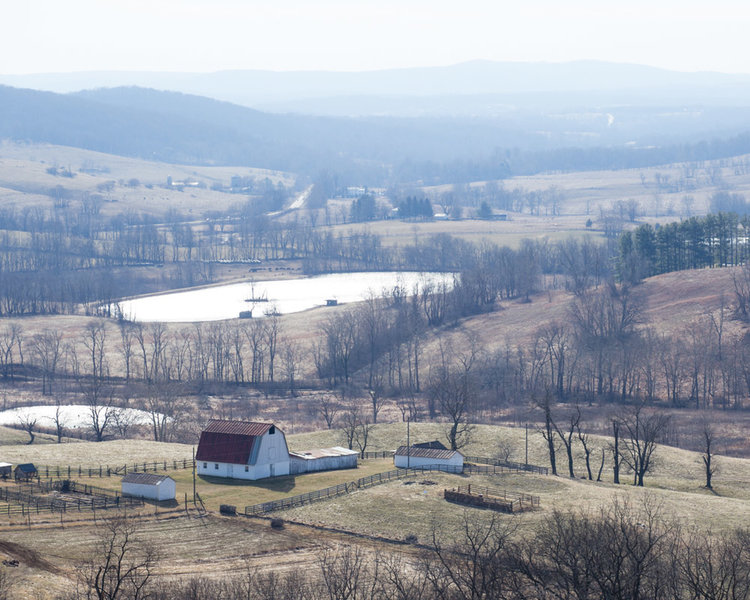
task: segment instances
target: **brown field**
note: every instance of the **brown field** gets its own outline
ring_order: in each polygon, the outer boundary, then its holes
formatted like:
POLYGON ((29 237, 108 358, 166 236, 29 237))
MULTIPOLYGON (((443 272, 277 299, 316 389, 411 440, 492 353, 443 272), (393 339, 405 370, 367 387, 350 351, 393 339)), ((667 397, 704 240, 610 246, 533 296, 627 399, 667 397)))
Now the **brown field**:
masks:
POLYGON ((120 182, 138 179, 141 185, 133 188, 118 183, 111 192, 102 192, 106 200, 101 209, 103 215, 113 215, 131 210, 161 216, 169 207, 198 219, 208 210, 224 210, 245 200, 245 196, 214 191, 210 189, 212 184, 219 183, 228 186, 233 175, 250 176, 291 185, 295 177, 280 172, 242 167, 213 167, 173 165, 117 156, 75 148, 42 144, 30 145, 5 141, 0 143, 0 206, 13 204, 17 207, 28 205, 52 206, 52 200, 42 193, 33 190, 54 188, 58 185, 74 191, 97 193, 97 185, 111 181, 120 182), (163 188, 169 175, 176 181, 192 179, 205 183, 207 188, 185 188, 182 192, 163 188), (55 176, 45 172, 51 166, 69 169, 77 175, 72 178, 55 176), (95 173, 78 172, 82 169, 97 169, 95 173), (146 185, 154 186, 150 190, 146 185))

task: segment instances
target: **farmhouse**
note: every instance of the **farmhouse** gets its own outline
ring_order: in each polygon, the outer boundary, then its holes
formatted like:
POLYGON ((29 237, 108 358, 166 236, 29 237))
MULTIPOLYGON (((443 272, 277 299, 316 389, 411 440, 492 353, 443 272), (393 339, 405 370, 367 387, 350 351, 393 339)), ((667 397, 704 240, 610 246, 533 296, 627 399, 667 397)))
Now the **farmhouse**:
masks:
POLYGON ((284 433, 273 424, 267 423, 212 419, 201 435, 196 455, 197 471, 199 475, 252 480, 290 474, 290 457, 284 433))
POLYGON ((0 462, 0 475, 3 479, 7 479, 11 475, 12 469, 12 464, 5 462, 0 462))
POLYGON ((129 473, 122 478, 122 491, 123 495, 132 496, 160 501, 167 500, 174 500, 176 496, 176 483, 170 476, 145 473, 129 473))
POLYGON ((462 471, 463 467, 464 457, 459 451, 449 450, 441 443, 436 440, 419 444, 415 444, 410 447, 406 446, 400 446, 394 455, 394 466, 401 468, 412 467, 410 468, 431 467, 443 468, 453 471, 462 471))
POLYGON ((290 462, 291 474, 295 474, 319 471, 352 468, 357 468, 357 462, 358 452, 337 446, 337 447, 296 452, 290 452, 290 462))

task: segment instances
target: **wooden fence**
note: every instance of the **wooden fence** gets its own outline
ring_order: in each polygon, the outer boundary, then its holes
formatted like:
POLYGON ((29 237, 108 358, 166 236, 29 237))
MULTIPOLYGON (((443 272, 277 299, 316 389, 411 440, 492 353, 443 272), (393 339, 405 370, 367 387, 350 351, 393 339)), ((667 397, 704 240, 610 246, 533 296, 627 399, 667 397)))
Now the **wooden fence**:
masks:
POLYGON ((474 486, 470 485, 444 490, 444 497, 447 501, 509 513, 513 513, 538 508, 540 504, 540 498, 536 496, 492 488, 484 486, 474 486))
POLYGON ((360 478, 358 480, 307 493, 278 500, 245 507, 244 515, 248 516, 288 509, 347 494, 359 489, 363 489, 395 480, 403 479, 407 477, 418 476, 430 472, 443 472, 458 473, 462 472, 461 467, 445 466, 427 466, 422 468, 397 469, 360 478))
POLYGON ((60 481, 35 482, 14 486, 0 486, 0 500, 8 503, 4 509, 0 509, 0 514, 18 514, 25 515, 33 512, 38 513, 43 511, 62 512, 89 510, 105 510, 115 508, 122 508, 143 506, 143 500, 139 498, 125 497, 116 492, 93 486, 80 484, 72 481, 64 480, 60 481))
POLYGON ((544 475, 548 475, 548 468, 531 464, 521 463, 510 461, 506 461, 499 459, 486 457, 466 456, 464 458, 466 462, 475 463, 479 463, 487 465, 502 466, 509 470, 517 472, 530 472, 544 475))
POLYGON ((136 463, 119 465, 115 466, 103 465, 96 467, 73 466, 69 465, 65 466, 49 466, 45 465, 36 467, 39 477, 52 478, 90 477, 105 477, 125 475, 129 472, 153 472, 193 468, 193 459, 136 463))

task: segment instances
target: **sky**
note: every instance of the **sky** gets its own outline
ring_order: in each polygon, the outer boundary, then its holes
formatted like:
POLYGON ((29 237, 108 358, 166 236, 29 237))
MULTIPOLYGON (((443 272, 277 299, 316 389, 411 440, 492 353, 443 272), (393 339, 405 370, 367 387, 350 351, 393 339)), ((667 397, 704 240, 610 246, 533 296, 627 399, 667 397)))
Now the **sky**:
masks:
POLYGON ((101 70, 203 72, 235 69, 359 71, 392 68, 448 65, 470 60, 558 62, 585 59, 642 64, 682 71, 717 71, 727 73, 750 73, 750 5, 746 1, 642 0, 328 0, 65 0, 27 0, 3 3, 0 21, 0 75, 101 70))

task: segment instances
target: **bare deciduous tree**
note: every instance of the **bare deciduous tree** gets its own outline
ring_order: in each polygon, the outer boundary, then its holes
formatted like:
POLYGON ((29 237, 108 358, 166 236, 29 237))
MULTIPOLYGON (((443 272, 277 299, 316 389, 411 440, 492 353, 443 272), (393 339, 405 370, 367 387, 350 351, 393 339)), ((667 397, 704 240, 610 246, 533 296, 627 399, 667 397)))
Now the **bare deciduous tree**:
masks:
POLYGON ((77 566, 77 578, 79 597, 103 600, 144 600, 151 597, 150 586, 158 558, 156 550, 152 545, 139 539, 137 523, 131 518, 120 516, 104 520, 99 527, 97 540, 88 558, 77 566))

